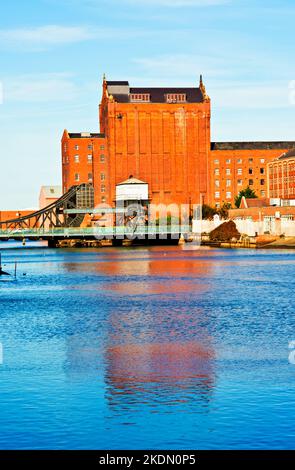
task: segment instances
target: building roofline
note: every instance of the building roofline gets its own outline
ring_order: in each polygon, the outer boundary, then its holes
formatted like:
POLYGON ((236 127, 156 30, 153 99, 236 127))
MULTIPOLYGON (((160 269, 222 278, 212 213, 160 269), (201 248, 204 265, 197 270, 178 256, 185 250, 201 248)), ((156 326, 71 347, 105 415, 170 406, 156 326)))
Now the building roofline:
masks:
POLYGON ((259 150, 276 149, 280 150, 285 149, 291 149, 295 147, 295 141, 241 141, 237 142, 211 142, 211 150, 259 150))
POLYGON ((105 138, 105 134, 101 133, 79 132, 78 133, 72 132, 68 132, 68 134, 69 138, 73 139, 74 138, 86 138, 84 139, 91 138, 105 138))

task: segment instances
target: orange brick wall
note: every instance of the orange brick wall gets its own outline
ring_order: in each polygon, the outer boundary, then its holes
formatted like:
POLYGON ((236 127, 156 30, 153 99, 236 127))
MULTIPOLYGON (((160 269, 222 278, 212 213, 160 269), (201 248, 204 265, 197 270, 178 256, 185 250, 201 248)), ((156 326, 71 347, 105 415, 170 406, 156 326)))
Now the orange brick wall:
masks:
POLYGON ((295 158, 287 158, 274 161, 268 165, 268 181, 269 197, 274 198, 295 199, 295 158))
POLYGON ((19 217, 28 215, 34 212, 35 211, 29 210, 31 211, 23 210, 16 210, 12 211, 0 211, 0 220, 1 222, 15 219, 19 217))
POLYGON ((115 188, 117 184, 132 175, 148 183, 149 187, 151 202, 156 204, 161 203, 167 204, 174 203, 199 203, 201 194, 205 202, 209 202, 209 176, 208 172, 210 148, 210 102, 181 104, 151 103, 120 103, 109 101, 102 101, 101 115, 106 116, 101 128, 106 134, 108 139, 110 200, 115 200, 115 188))
POLYGON ((71 186, 78 185, 82 183, 93 183, 95 191, 95 203, 96 205, 102 202, 109 202, 108 183, 108 168, 107 145, 106 139, 102 137, 84 137, 72 138, 66 130, 62 139, 62 169, 63 193, 67 192, 71 186), (77 162, 77 157, 79 157, 77 162))
POLYGON ((213 205, 227 203, 231 203, 233 208, 235 196, 249 185, 256 193, 258 197, 267 197, 267 164, 285 151, 281 149, 272 149, 250 150, 211 150, 210 163, 211 193, 210 204, 213 205), (219 169, 219 175, 214 173, 219 169), (249 169, 252 169, 252 174, 249 173, 249 169), (254 184, 249 184, 251 179, 254 184), (219 187, 216 185, 219 180, 219 187), (263 185, 261 180, 265 180, 263 185), (216 195, 219 191, 219 197, 216 195))

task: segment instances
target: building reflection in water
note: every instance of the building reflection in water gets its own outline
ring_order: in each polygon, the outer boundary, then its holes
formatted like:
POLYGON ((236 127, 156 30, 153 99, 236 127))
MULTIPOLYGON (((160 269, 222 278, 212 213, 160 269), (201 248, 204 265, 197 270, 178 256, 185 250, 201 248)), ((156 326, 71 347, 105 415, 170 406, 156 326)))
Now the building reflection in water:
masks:
POLYGON ((127 260, 114 266, 108 265, 108 270, 117 280, 111 280, 107 287, 114 295, 123 296, 129 308, 112 310, 108 320, 108 341, 105 354, 105 380, 107 388, 107 397, 110 407, 118 412, 142 404, 152 408, 167 406, 186 406, 198 403, 202 407, 207 407, 214 388, 214 352, 206 326, 205 314, 195 303, 189 294, 205 295, 209 287, 204 280, 211 264, 200 260, 192 259, 182 252, 172 250, 159 254, 153 259, 154 254, 135 264, 134 260, 127 260), (133 276, 118 282, 117 275, 133 276))
MULTIPOLYGON (((209 293, 212 285, 206 280, 211 276, 212 260, 173 248, 165 249, 119 251, 102 252, 100 261, 87 266, 82 263, 72 263, 70 270, 86 270, 88 276, 94 274, 91 283, 91 290, 95 293, 95 275, 99 274, 97 288, 100 293, 97 309, 101 311, 99 342, 102 349, 94 347, 95 341, 93 335, 96 316, 91 315, 92 330, 91 341, 93 349, 86 345, 79 362, 85 363, 85 359, 104 374, 105 395, 110 411, 123 414, 143 405, 154 411, 169 412, 176 407, 186 409, 191 406, 207 410, 214 390, 215 374, 215 355, 207 327, 209 319, 197 300, 209 293)), ((84 339, 89 335, 86 328, 84 339)))
POLYGON ((127 344, 108 348, 106 355, 106 373, 107 397, 110 407, 118 411, 135 405, 146 404, 153 409, 160 405, 185 407, 189 404, 197 403, 203 407, 208 407, 214 386, 214 359, 212 351, 195 342, 182 343, 178 342, 163 343, 127 344))

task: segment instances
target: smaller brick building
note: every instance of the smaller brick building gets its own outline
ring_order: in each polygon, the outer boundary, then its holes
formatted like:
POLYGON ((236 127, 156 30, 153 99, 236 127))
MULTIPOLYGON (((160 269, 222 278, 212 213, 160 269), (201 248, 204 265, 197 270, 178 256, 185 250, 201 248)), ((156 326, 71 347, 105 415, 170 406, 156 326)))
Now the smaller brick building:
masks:
POLYGON ((84 183, 92 183, 95 191, 95 205, 102 203, 110 203, 106 185, 108 169, 107 156, 107 146, 104 134, 83 132, 79 133, 70 133, 65 129, 62 138, 62 165, 63 173, 62 175, 63 193, 66 193, 72 186, 84 183))
POLYGON ((61 186, 42 186, 40 190, 39 201, 39 209, 42 209, 53 203, 62 196, 62 190, 61 186))
POLYGON ((288 152, 283 153, 280 157, 268 163, 268 195, 270 198, 295 199, 295 148, 294 148, 288 152))
POLYGON ((268 196, 267 181, 267 164, 277 158, 282 152, 295 147, 295 142, 213 142, 211 145, 210 166, 211 188, 211 204, 215 206, 219 207, 224 203, 229 203, 234 207, 235 196, 242 190, 248 186, 255 191, 256 195, 260 198, 264 198, 268 196))

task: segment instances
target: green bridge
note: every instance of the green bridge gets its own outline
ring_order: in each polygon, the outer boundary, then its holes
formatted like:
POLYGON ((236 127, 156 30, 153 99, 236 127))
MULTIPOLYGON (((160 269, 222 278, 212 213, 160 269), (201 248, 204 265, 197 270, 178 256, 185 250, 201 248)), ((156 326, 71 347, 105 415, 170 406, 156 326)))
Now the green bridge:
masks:
POLYGON ((85 228, 79 227, 43 228, 28 228, 6 229, 0 230, 0 239, 13 239, 17 240, 30 239, 57 240, 68 239, 122 239, 126 238, 133 239, 178 239, 181 235, 186 236, 191 232, 191 227, 187 225, 179 226, 181 225, 164 226, 149 225, 151 226, 143 226, 131 227, 125 226, 103 227, 93 227, 85 228))

